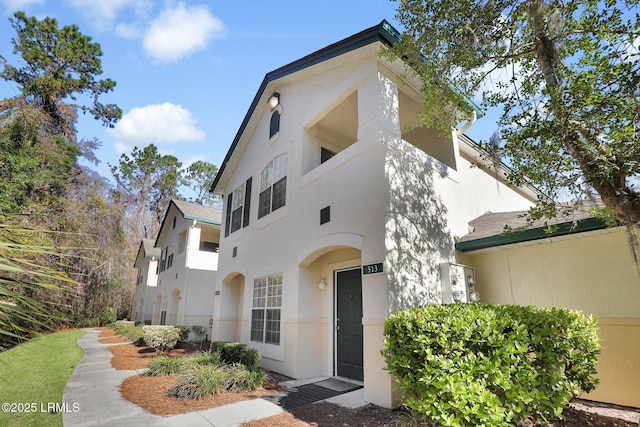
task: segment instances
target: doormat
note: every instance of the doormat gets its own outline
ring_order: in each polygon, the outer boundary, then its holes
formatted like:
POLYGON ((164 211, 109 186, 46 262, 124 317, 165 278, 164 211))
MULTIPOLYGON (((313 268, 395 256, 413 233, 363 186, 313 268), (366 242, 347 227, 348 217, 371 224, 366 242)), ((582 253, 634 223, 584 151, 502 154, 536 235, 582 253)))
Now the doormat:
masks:
POLYGON ((307 404, 323 400, 343 394, 352 391, 363 388, 361 385, 354 384, 338 380, 331 379, 321 381, 317 383, 312 383, 289 389, 285 391, 261 397, 264 399, 281 407, 287 411, 307 404))

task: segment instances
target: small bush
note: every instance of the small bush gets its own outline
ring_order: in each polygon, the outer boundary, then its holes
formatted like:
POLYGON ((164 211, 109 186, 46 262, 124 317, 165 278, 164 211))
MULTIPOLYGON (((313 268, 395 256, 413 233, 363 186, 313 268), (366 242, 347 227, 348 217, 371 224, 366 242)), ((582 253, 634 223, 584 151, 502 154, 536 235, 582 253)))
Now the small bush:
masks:
POLYGON ((130 321, 123 319, 124 320, 119 320, 115 322, 115 326, 117 329, 124 328, 134 327, 135 326, 135 322, 134 321, 130 321))
POLYGON ((221 358, 219 353, 215 352, 206 352, 200 351, 195 353, 187 358, 190 365, 221 365, 222 363, 221 358))
POLYGON ((181 374, 177 382, 169 391, 170 396, 186 399, 199 399, 212 394, 216 394, 225 391, 231 391, 233 392, 254 390, 264 385, 267 381, 267 377, 262 371, 252 370, 242 364, 226 365, 217 365, 206 364, 202 365, 196 365, 181 374))
POLYGON ((169 396, 187 399, 199 399, 211 394, 216 394, 226 389, 224 379, 226 374, 224 368, 220 366, 208 365, 198 365, 185 372, 181 375, 176 383, 169 391, 169 396))
POLYGON ((145 344, 159 352, 163 353, 168 350, 174 348, 180 337, 180 330, 174 326, 162 325, 146 325, 142 327, 145 344))
POLYGON ((251 369, 241 364, 236 364, 228 366, 225 379, 226 390, 234 392, 239 391, 251 391, 263 386, 268 380, 268 378, 262 370, 251 369))
POLYGON ((196 338, 196 342, 201 342, 205 340, 207 330, 204 326, 198 325, 194 325, 192 326, 191 327, 191 333, 192 331, 196 338))
POLYGON ((178 325, 180 326, 175 326, 179 331, 180 334, 179 341, 188 341, 189 335, 191 328, 190 326, 178 325))
POLYGON ((515 425, 529 417, 548 420, 559 417, 571 398, 580 390, 588 392, 594 389, 597 381, 593 377, 599 349, 596 320, 573 310, 475 304, 454 304, 450 305, 434 305, 399 311, 391 315, 385 322, 385 342, 382 353, 387 363, 387 368, 404 391, 405 404, 410 408, 443 426, 473 426, 480 425, 503 426, 515 425))
POLYGON ((229 364, 234 364, 239 363, 251 369, 257 369, 261 360, 261 356, 259 352, 245 344, 230 342, 211 342, 211 352, 219 352, 222 360, 223 361, 229 364))
POLYGON ((143 374, 147 376, 163 376, 176 374, 184 370, 187 365, 187 358, 166 356, 157 356, 150 360, 147 370, 143 374))

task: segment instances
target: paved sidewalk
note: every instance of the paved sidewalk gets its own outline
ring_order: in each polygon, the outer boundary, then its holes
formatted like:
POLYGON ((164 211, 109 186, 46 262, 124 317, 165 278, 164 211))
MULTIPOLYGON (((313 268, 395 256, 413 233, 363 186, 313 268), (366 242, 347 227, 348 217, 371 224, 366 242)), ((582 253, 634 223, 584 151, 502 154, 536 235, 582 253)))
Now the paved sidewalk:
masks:
MULTIPOLYGON (((151 426, 235 427, 245 422, 278 414, 284 411, 283 407, 261 398, 240 402, 211 409, 164 417, 151 414, 121 397, 119 386, 125 378, 142 372, 134 370, 116 370, 110 365, 112 354, 107 344, 98 343, 99 329, 85 328, 86 334, 78 340, 78 344, 85 350, 85 355, 69 379, 63 395, 63 400, 71 410, 63 413, 63 423, 64 427, 138 425, 151 426)), ((360 407, 366 404, 363 399, 363 390, 361 389, 326 399, 326 401, 349 407, 360 407)), ((294 381, 284 383, 291 390, 298 387, 327 380, 327 377, 310 380, 294 381)))

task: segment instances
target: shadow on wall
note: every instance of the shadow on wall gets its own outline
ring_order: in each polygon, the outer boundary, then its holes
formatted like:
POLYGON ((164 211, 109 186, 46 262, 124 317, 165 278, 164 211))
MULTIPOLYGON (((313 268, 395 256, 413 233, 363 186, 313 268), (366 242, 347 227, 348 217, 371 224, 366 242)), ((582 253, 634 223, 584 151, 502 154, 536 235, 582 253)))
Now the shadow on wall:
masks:
POLYGON ((385 169, 390 188, 388 210, 386 220, 386 264, 388 268, 388 294, 390 311, 431 303, 442 303, 442 296, 440 273, 440 263, 453 259, 454 247, 448 227, 447 210, 435 187, 434 176, 446 177, 446 167, 420 150, 404 141, 389 144, 385 169))

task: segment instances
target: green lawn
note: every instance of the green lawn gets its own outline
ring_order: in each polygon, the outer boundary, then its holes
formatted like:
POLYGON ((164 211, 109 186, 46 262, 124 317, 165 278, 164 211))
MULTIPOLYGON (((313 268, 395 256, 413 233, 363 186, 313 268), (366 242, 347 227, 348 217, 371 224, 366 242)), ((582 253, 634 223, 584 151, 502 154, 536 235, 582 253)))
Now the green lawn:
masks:
MULTIPOLYGON (((62 426, 62 413, 50 414, 49 410, 61 407, 64 388, 75 367, 83 357, 84 352, 77 344, 77 339, 84 335, 83 330, 72 330, 40 336, 6 351, 0 353, 0 403, 3 407, 0 411, 0 426, 62 426)), ((72 402, 66 402, 68 410, 73 410, 72 402)))

